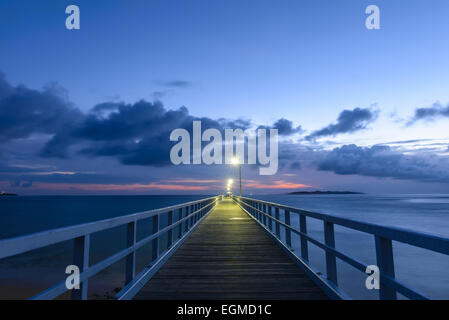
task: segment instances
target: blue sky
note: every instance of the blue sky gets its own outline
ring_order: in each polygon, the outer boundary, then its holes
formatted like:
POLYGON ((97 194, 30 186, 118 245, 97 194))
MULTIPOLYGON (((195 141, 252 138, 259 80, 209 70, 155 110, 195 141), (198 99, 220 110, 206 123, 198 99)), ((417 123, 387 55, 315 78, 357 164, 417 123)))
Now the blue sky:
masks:
MULTIPOLYGON (((424 140, 413 144, 393 144, 388 152, 417 156, 433 162, 422 170, 435 170, 434 161, 446 165, 448 117, 443 113, 406 125, 418 108, 433 108, 434 103, 439 102, 438 110, 444 109, 449 101, 449 51, 447 15, 449 4, 446 0, 418 1, 271 1, 259 0, 229 1, 215 0, 153 1, 40 1, 4 0, 0 5, 0 69, 11 88, 22 84, 31 90, 41 91, 43 87, 53 82, 64 88, 70 105, 85 113, 97 104, 107 102, 132 104, 142 99, 149 101, 160 100, 166 110, 175 110, 184 105, 194 117, 246 119, 257 125, 270 125, 282 117, 302 127, 305 135, 335 123, 343 110, 366 109, 376 112, 376 116, 363 125, 363 129, 343 132, 310 142, 297 135, 285 138, 298 148, 297 161, 302 163, 300 171, 285 170, 271 179, 321 188, 355 188, 373 192, 388 190, 392 192, 447 192, 447 183, 428 178, 424 184, 421 176, 412 173, 409 178, 396 172, 380 176, 369 170, 346 170, 347 175, 336 169, 318 170, 320 160, 334 149, 353 144, 366 148, 395 141, 410 140, 424 140), (65 27, 65 7, 70 4, 79 5, 81 12, 81 29, 68 31, 65 27), (370 4, 378 4, 381 14, 381 30, 365 29, 365 7, 370 4)), ((16 139, 9 139, 3 147, 3 166, 20 165, 51 165, 54 171, 99 173, 99 169, 110 166, 122 176, 114 184, 155 183, 165 175, 160 172, 171 168, 154 169, 152 165, 125 165, 112 157, 91 158, 72 155, 65 158, 42 158, 31 152, 18 158, 15 151, 27 144, 45 143, 54 133, 37 130, 16 139), (148 173, 147 182, 126 178, 133 175, 140 176, 141 169, 148 173)), ((196 168, 175 168, 186 178, 206 179, 208 174, 196 168)), ((15 191, 17 184, 13 174, 6 169, 3 188, 15 191)), ((42 188, 33 190, 40 180, 35 178, 30 189, 18 190, 22 193, 44 192, 42 188)), ((222 180, 221 168, 211 169, 222 180)), ((264 179, 249 173, 248 180, 264 179)))

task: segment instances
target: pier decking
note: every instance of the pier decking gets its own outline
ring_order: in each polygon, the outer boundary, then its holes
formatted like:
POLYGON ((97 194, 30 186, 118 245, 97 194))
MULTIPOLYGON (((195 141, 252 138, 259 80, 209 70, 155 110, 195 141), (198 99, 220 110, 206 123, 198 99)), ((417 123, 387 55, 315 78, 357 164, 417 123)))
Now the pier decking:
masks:
POLYGON ((230 199, 224 199, 213 210, 169 260, 136 295, 134 299, 296 299, 327 299, 326 295, 301 270, 237 204, 230 199))

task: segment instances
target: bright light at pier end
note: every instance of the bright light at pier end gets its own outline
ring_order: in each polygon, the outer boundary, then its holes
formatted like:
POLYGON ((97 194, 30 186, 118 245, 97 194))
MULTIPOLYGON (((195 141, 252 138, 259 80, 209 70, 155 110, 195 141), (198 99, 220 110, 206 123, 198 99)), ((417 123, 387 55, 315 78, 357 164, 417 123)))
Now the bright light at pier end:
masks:
POLYGON ((233 179, 228 179, 228 185, 232 185, 233 183, 233 179))
POLYGON ((240 163, 238 158, 237 157, 233 157, 231 160, 231 164, 236 165, 238 165, 240 163))

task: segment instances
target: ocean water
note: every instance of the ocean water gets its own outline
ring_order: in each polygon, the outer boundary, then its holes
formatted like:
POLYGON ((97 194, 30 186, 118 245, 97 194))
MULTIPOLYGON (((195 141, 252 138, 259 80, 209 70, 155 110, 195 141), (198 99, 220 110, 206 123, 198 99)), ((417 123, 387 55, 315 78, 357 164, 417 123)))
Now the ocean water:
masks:
MULTIPOLYGON (((141 211, 173 205, 206 197, 201 196, 30 196, 28 197, 8 197, 0 198, 0 239, 13 237, 50 229, 109 218, 141 211)), ((379 224, 404 228, 438 235, 449 238, 449 195, 271 195, 257 196, 252 197, 328 214, 379 224)), ((27 298, 65 279, 65 267, 72 263, 72 240, 20 255, 0 260, 0 298, 27 298)), ((433 298, 440 299, 449 299, 449 257, 441 254, 393 242, 396 277, 405 284, 433 298)), ((374 237, 363 233, 336 226, 336 245, 339 250, 367 264, 376 264, 375 258, 374 237)), ((91 246, 90 265, 105 258, 125 247, 126 232, 124 227, 117 228, 91 235, 91 246)), ((115 264, 89 280, 89 296, 93 298, 106 298, 123 286, 125 267, 123 261, 115 264)), ((366 275, 342 262, 337 262, 339 286, 352 297, 358 299, 377 299, 378 291, 365 289, 366 275)), ((324 253, 321 249, 309 244, 310 263, 317 269, 325 274, 324 253)), ((308 218, 308 232, 318 240, 323 241, 323 226, 321 221, 308 218)), ((151 248, 151 243, 137 251, 137 272, 149 263, 148 258, 151 248)), ((150 220, 138 223, 137 234, 138 240, 151 233, 152 228, 150 220)), ((292 233, 293 248, 299 250, 299 238, 292 233)), ((296 215, 292 214, 292 224, 299 224, 296 215)), ((162 216, 161 221, 163 227, 168 222, 162 216)), ((161 250, 163 250, 166 239, 162 239, 161 250)))

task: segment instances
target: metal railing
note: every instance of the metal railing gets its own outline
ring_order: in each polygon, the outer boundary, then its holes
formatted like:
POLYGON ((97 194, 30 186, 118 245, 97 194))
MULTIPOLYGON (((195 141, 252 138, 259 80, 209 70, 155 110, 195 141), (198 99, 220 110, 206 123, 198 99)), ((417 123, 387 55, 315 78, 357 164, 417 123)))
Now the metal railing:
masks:
MULTIPOLYGON (((211 197, 204 199, 185 203, 164 208, 146 211, 104 220, 51 230, 9 239, 0 240, 0 259, 70 240, 74 242, 74 264, 80 269, 80 289, 72 290, 71 299, 87 299, 88 279, 120 260, 126 259, 125 286, 116 294, 115 299, 131 299, 146 283, 179 247, 190 234, 213 209, 219 197, 211 197), (93 265, 89 265, 90 236, 94 233, 126 225, 126 248, 93 265), (136 250, 151 242, 152 244, 151 262, 136 276, 136 250), (152 233, 141 240, 136 241, 137 223, 142 220, 152 218, 152 233), (168 234, 167 247, 164 251, 160 252, 159 244, 160 236, 168 234), (160 229, 161 221, 160 216, 167 213, 168 226, 160 229), (173 221, 174 211, 178 211, 178 221, 173 221), (175 233, 174 228, 179 225, 175 233)), ((36 295, 30 299, 53 299, 68 291, 64 280, 54 286, 36 295)))
POLYGON ((350 299, 338 286, 336 258, 365 273, 367 265, 343 253, 336 248, 335 242, 334 225, 340 226, 366 233, 374 236, 377 263, 379 270, 380 282, 379 297, 383 300, 397 299, 397 292, 411 299, 431 299, 419 292, 406 286, 395 278, 394 261, 392 241, 396 241, 447 255, 449 255, 449 239, 423 233, 392 227, 388 227, 304 210, 275 203, 249 198, 233 196, 234 201, 267 232, 304 271, 310 277, 317 283, 329 297, 336 299, 350 299), (309 242, 324 250, 326 263, 326 278, 309 264, 308 243, 309 242), (307 217, 323 221, 324 243, 310 236, 307 232, 307 217), (292 248, 291 235, 292 231, 300 237, 300 255, 296 254, 292 248), (292 227, 290 218, 292 213, 299 215, 299 229, 292 227), (281 239, 281 226, 285 227, 285 244, 281 239), (280 217, 280 213, 283 213, 283 222, 280 217))

